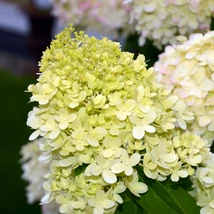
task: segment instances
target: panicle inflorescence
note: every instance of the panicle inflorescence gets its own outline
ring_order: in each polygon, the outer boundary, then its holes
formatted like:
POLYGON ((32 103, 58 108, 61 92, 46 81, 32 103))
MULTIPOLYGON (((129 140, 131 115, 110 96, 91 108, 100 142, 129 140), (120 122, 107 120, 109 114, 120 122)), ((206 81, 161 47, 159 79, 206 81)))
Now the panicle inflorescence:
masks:
POLYGON ((147 70, 144 55, 139 55, 136 60, 131 53, 121 52, 119 43, 113 42, 104 37, 101 41, 86 35, 82 32, 73 34, 74 29, 70 27, 61 32, 51 44, 50 48, 45 51, 39 64, 41 73, 37 83, 29 86, 28 91, 32 93, 31 102, 36 101, 39 105, 30 112, 27 122, 28 126, 35 130, 30 136, 30 140, 36 140, 39 136, 43 139, 39 146, 42 153, 40 160, 49 165, 49 171, 45 176, 46 180, 43 186, 47 194, 42 198, 42 203, 54 201, 60 205, 59 213, 114 213, 117 205, 124 202, 120 194, 128 189, 135 195, 139 197, 141 193, 145 193, 148 188, 139 178, 137 166, 141 166, 147 176, 154 179, 165 180, 168 176, 173 181, 178 181, 180 177, 185 177, 194 174, 196 167, 204 162, 209 149, 202 139, 185 131, 187 127, 186 122, 194 118, 192 114, 188 111, 184 102, 178 99, 177 95, 170 95, 170 91, 165 89, 163 85, 157 82, 157 76, 152 67, 147 70))
POLYGON ((173 46, 167 46, 164 53, 159 56, 159 60, 155 65, 155 70, 160 73, 159 80, 170 88, 172 94, 181 98, 187 105, 187 109, 194 113, 195 120, 187 124, 190 132, 203 136, 201 137, 209 142, 204 148, 202 141, 198 140, 194 141, 194 145, 186 149, 178 150, 176 154, 182 154, 183 157, 187 158, 187 163, 198 164, 196 171, 191 177, 193 184, 193 194, 197 200, 197 204, 202 207, 201 214, 210 214, 214 212, 214 194, 213 190, 214 186, 214 161, 213 154, 209 153, 208 147, 212 145, 214 138, 213 139, 214 129, 214 50, 214 32, 212 31, 203 35, 201 34, 192 34, 189 39, 181 36, 179 37, 180 43, 173 46), (192 151, 192 154, 188 154, 187 151, 192 151))
POLYGON ((188 106, 188 110, 193 112, 196 122, 191 123, 190 131, 203 136, 203 138, 208 140, 211 144, 213 140, 214 126, 214 53, 214 30, 203 35, 201 34, 194 34, 190 36, 189 40, 183 37, 178 37, 182 42, 179 44, 172 46, 167 46, 164 53, 159 56, 159 61, 156 62, 155 66, 155 70, 160 73, 160 78, 161 82, 169 86, 172 91, 172 94, 176 95, 182 99, 188 106))
POLYGON ((139 45, 144 45, 147 38, 148 39, 154 41, 154 46, 155 44, 159 49, 168 44, 174 44, 176 40, 176 35, 189 35, 194 32, 205 32, 210 28, 212 16, 214 16, 214 0, 158 0, 160 1, 152 0, 124 0, 125 3, 131 3, 130 22, 135 26, 135 30, 140 34, 139 41, 139 45))
POLYGON ((75 26, 85 30, 94 30, 99 32, 103 34, 107 34, 117 40, 119 36, 119 31, 123 33, 123 34, 132 33, 133 29, 131 25, 128 26, 129 18, 128 14, 130 10, 130 6, 126 4, 123 4, 123 0, 86 0, 88 1, 82 0, 52 0, 53 9, 52 10, 52 14, 58 18, 66 27, 69 23, 73 23, 75 26))

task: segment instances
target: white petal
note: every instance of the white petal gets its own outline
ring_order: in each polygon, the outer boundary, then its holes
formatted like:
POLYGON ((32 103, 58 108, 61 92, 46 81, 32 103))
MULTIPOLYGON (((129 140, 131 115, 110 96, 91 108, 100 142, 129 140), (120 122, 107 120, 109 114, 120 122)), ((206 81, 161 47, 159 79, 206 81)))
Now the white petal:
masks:
POLYGON ((70 108, 74 108, 78 106, 79 104, 79 102, 71 102, 69 105, 70 108))
POLYGON ((132 166, 134 166, 138 164, 141 158, 141 155, 137 153, 135 153, 130 157, 130 162, 128 163, 132 166))
POLYGON ((154 110, 150 110, 145 116, 143 119, 143 123, 146 125, 151 124, 153 121, 154 123, 155 118, 156 120, 156 116, 157 116, 155 111, 154 110))
POLYGON ((107 170, 103 170, 102 174, 103 178, 107 183, 112 184, 116 182, 117 180, 117 179, 116 175, 111 172, 112 171, 105 169, 107 170))
POLYGON ((169 97, 163 101, 163 105, 165 109, 171 108, 177 101, 178 99, 178 97, 173 95, 169 97))
POLYGON ((206 127, 209 123, 210 125, 211 120, 212 121, 211 117, 207 116, 209 115, 203 115, 205 116, 200 116, 199 120, 198 120, 200 127, 206 127))
POLYGON ((99 140, 100 140, 107 135, 108 132, 107 132, 105 128, 101 127, 96 127, 93 131, 93 136, 97 137, 95 138, 99 140))
POLYGON ((123 185, 118 185, 114 188, 114 192, 117 193, 121 193, 125 191, 126 189, 127 188, 123 185))
MULTIPOLYGON (((147 192, 148 188, 146 184, 139 182, 132 184, 132 190, 136 193, 142 193, 140 194, 147 192)), ((139 194, 135 194, 135 195, 139 197, 139 194)))
POLYGON ((69 209, 68 204, 62 204, 59 209, 59 212, 62 213, 66 213, 68 210, 69 209))
POLYGON ((113 154, 113 150, 112 149, 108 149, 104 151, 103 154, 104 157, 107 158, 111 157, 113 154))
POLYGON ((213 210, 214 212, 214 200, 212 200, 209 204, 209 205, 213 210))
POLYGON ((205 184, 210 185, 214 183, 214 180, 212 178, 208 177, 203 177, 202 180, 205 184))
POLYGON ((70 158, 63 159, 59 161, 59 166, 63 167, 67 167, 75 163, 77 159, 75 158, 77 157, 68 157, 70 158))
POLYGON ((134 138, 139 140, 143 138, 145 133, 145 132, 143 127, 138 125, 139 126, 135 126, 132 131, 132 134, 134 138))
POLYGON ((171 176, 171 180, 174 182, 178 182, 179 180, 179 176, 176 174, 172 174, 171 176))
POLYGON ((70 114, 67 120, 70 122, 73 122, 76 118, 77 117, 76 114, 72 113, 73 114, 70 114))
POLYGON ((112 208, 115 204, 112 200, 106 199, 102 202, 102 206, 106 209, 112 208))
POLYGON ((118 119, 122 121, 126 119, 126 117, 127 117, 125 112, 121 111, 118 111, 117 114, 116 114, 118 119))
POLYGON ((102 206, 101 205, 97 205, 94 209, 94 213, 92 214, 103 214, 104 212, 104 210, 102 206))
POLYGON ((40 132, 41 131, 37 130, 35 131, 30 135, 29 139, 30 141, 35 140, 40 134, 40 132))
POLYGON ((172 163, 176 161, 178 157, 177 154, 166 154, 163 156, 163 160, 168 163, 172 163))
POLYGON ((66 129, 68 126, 69 125, 67 121, 64 121, 59 124, 59 128, 62 130, 66 129))
POLYGON ((96 200, 100 202, 103 202, 101 201, 105 200, 106 196, 106 193, 102 190, 100 190, 96 195, 96 200))
POLYGON ((98 140, 94 137, 90 135, 86 137, 86 141, 92 146, 95 147, 99 146, 99 144, 98 140))
POLYGON ((102 172, 102 168, 99 166, 95 164, 91 164, 90 170, 91 174, 97 176, 101 174, 102 172))
POLYGON ((201 82, 199 86, 200 88, 201 89, 205 91, 209 91, 213 90, 214 86, 214 85, 213 81, 207 78, 208 79, 206 79, 202 82, 201 82))
POLYGON ((93 198, 89 198, 91 199, 88 199, 88 203, 91 207, 95 207, 96 206, 98 202, 93 198))
POLYGON ((116 163, 111 167, 111 171, 116 174, 123 172, 125 169, 125 165, 122 163, 116 163))
POLYGON ((33 128, 33 129, 37 129, 40 128, 41 125, 39 121, 39 118, 33 115, 31 116, 27 119, 27 125, 33 128))
POLYGON ((201 163, 202 159, 203 159, 201 155, 196 155, 193 159, 192 161, 197 164, 201 163))
POLYGON ((154 126, 149 125, 145 125, 144 128, 145 131, 150 133, 154 133, 156 130, 154 126))
POLYGON ((133 99, 129 99, 125 102, 124 107, 125 109, 129 111, 133 110, 135 108, 136 104, 136 103, 133 99))
POLYGON ((180 118, 179 117, 177 121, 179 126, 184 130, 188 129, 187 128, 186 122, 182 119, 180 118))
POLYGON ((185 170, 180 170, 179 169, 178 174, 181 178, 186 178, 188 176, 188 172, 185 170))
POLYGON ((49 137, 51 138, 49 139, 55 139, 57 136, 58 138, 58 136, 60 133, 60 129, 57 128, 52 131, 51 132, 49 137))
POLYGON ((127 166, 125 170, 125 174, 128 176, 132 175, 133 173, 133 168, 131 166, 127 166))
POLYGON ((115 200, 117 202, 121 204, 123 203, 123 200, 120 195, 116 194, 114 194, 113 197, 115 200))
POLYGON ((50 193, 48 193, 41 199, 41 203, 39 204, 44 204, 49 202, 50 200, 49 201, 50 197, 50 193))

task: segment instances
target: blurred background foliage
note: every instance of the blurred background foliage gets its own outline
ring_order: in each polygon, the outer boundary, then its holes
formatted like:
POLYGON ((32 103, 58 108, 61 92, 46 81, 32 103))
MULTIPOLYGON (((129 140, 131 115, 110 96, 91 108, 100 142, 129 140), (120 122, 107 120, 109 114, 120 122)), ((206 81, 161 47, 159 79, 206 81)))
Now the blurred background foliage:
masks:
POLYGON ((2 145, 1 150, 1 177, 2 181, 1 196, 1 214, 40 214, 40 208, 38 204, 32 205, 27 205, 27 200, 25 195, 25 191, 26 183, 21 180, 21 176, 22 172, 20 163, 19 161, 21 157, 19 152, 22 145, 23 145, 28 141, 28 137, 31 131, 26 125, 27 114, 32 108, 32 104, 28 103, 29 99, 29 94, 24 92, 29 84, 35 82, 36 77, 25 75, 19 76, 6 70, 0 69, 0 93, 1 103, 0 107, 1 117, 1 139, 2 145))

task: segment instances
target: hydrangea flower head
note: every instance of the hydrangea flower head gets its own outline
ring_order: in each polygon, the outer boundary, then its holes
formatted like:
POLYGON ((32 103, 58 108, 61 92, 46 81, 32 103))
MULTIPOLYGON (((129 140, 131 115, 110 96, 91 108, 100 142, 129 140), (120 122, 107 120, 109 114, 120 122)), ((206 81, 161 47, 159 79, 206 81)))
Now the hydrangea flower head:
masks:
POLYGON ((205 32, 210 29, 211 19, 214 14, 214 5, 213 0, 158 0, 160 1, 152 0, 134 0, 128 1, 124 0, 125 3, 130 3, 132 7, 130 15, 131 17, 130 22, 135 25, 135 30, 140 34, 139 41, 139 45, 144 45, 146 39, 152 40, 156 46, 160 48, 167 44, 171 44, 175 43, 177 35, 189 35, 194 32, 205 32))
POLYGON ((195 175, 191 177, 192 183, 193 181, 193 186, 192 186, 194 191, 190 193, 193 194, 197 201, 197 205, 201 207, 200 213, 203 214, 212 214, 214 211, 214 156, 213 154, 209 154, 207 159, 206 164, 198 168, 195 175))
POLYGON ((67 25, 72 22, 75 26, 79 26, 84 29, 95 30, 102 33, 107 34, 117 39, 118 34, 118 30, 122 30, 124 34, 125 33, 132 32, 132 27, 128 25, 129 20, 129 16, 127 14, 130 10, 129 5, 123 4, 123 0, 87 0, 89 1, 81 0, 52 0, 53 5, 53 9, 52 11, 53 15, 59 18, 63 24, 67 25))
POLYGON ((160 72, 161 76, 161 81, 166 84, 171 88, 173 94, 178 96, 188 105, 188 109, 193 112, 195 117, 196 121, 192 126, 190 130, 193 130, 195 133, 204 135, 202 136, 212 143, 214 131, 214 32, 212 31, 203 35, 201 34, 194 34, 190 36, 189 40, 184 39, 183 37, 178 37, 185 42, 173 46, 169 46, 165 48, 165 52, 159 56, 159 61, 155 65, 155 69, 160 72))
MULTIPOLYGON (((22 159, 21 160, 23 173, 22 178, 29 183, 26 189, 28 203, 33 204, 31 203, 39 202, 44 195, 45 191, 44 193, 43 183, 45 180, 44 176, 49 172, 49 169, 50 165, 39 160, 41 155, 42 155, 42 151, 39 149, 39 145, 44 139, 41 138, 34 141, 30 142, 22 147, 21 150, 22 159)), ((58 206, 56 203, 52 202, 53 203, 46 204, 42 206, 42 214, 58 214, 58 206)))
POLYGON ((139 197, 148 190, 147 185, 140 180, 136 166, 141 166, 147 177, 161 181, 169 178, 175 182, 181 177, 186 177, 195 173, 195 168, 202 164, 209 150, 202 139, 185 131, 187 126, 186 122, 193 119, 191 112, 187 111, 185 103, 175 95, 170 95, 170 91, 157 81, 157 76, 152 67, 147 70, 144 55, 139 55, 136 60, 131 53, 121 51, 119 43, 113 42, 104 37, 101 41, 82 32, 76 33, 71 26, 60 33, 45 52, 39 65, 41 73, 37 83, 29 86, 28 91, 32 93, 31 101, 36 101, 39 105, 30 112, 27 123, 34 130, 29 139, 34 140, 41 136, 43 140, 40 144, 41 155, 39 160, 49 164, 50 170, 45 176, 46 180, 43 185, 46 194, 41 201, 42 205, 53 201, 59 204, 59 213, 114 213, 117 207, 123 200, 120 194, 127 189, 133 194, 139 197))

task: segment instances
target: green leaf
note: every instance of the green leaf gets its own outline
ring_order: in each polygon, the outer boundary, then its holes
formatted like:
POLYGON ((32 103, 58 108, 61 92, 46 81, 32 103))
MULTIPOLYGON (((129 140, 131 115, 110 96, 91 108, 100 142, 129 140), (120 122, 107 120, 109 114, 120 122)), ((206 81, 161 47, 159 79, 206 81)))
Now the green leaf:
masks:
POLYGON ((76 168, 75 171, 75 176, 77 176, 81 174, 83 172, 84 172, 87 166, 88 165, 84 164, 83 165, 76 168))
POLYGON ((137 58, 138 55, 141 54, 145 55, 148 60, 147 59, 146 63, 148 66, 149 67, 154 66, 154 64, 158 59, 158 55, 162 53, 164 51, 158 49, 154 46, 152 41, 148 40, 146 42, 144 45, 145 46, 139 46, 138 42, 139 36, 140 35, 135 34, 134 35, 130 35, 126 38, 125 43, 123 46, 123 51, 128 51, 132 53, 134 53, 134 58, 137 58))
POLYGON ((211 23, 211 30, 214 30, 214 18, 213 16, 211 23))
POLYGON ((123 203, 119 205, 115 213, 116 214, 139 214, 137 206, 133 201, 126 201, 128 202, 123 202, 123 203))
POLYGON ((136 203, 134 199, 133 201, 133 194, 128 190, 127 190, 121 194, 120 195, 123 199, 123 203, 119 205, 116 211, 116 214, 123 213, 140 214, 149 214, 143 210, 143 208, 136 203))
POLYGON ((181 184, 179 183, 175 183, 170 180, 169 180, 165 182, 161 182, 147 178, 142 172, 139 172, 140 178, 140 180, 148 185, 148 190, 149 191, 144 194, 142 194, 140 198, 135 197, 135 202, 140 206, 147 212, 150 214, 163 214, 199 214, 200 210, 196 203, 195 199, 186 191, 188 190, 183 189, 181 184))

